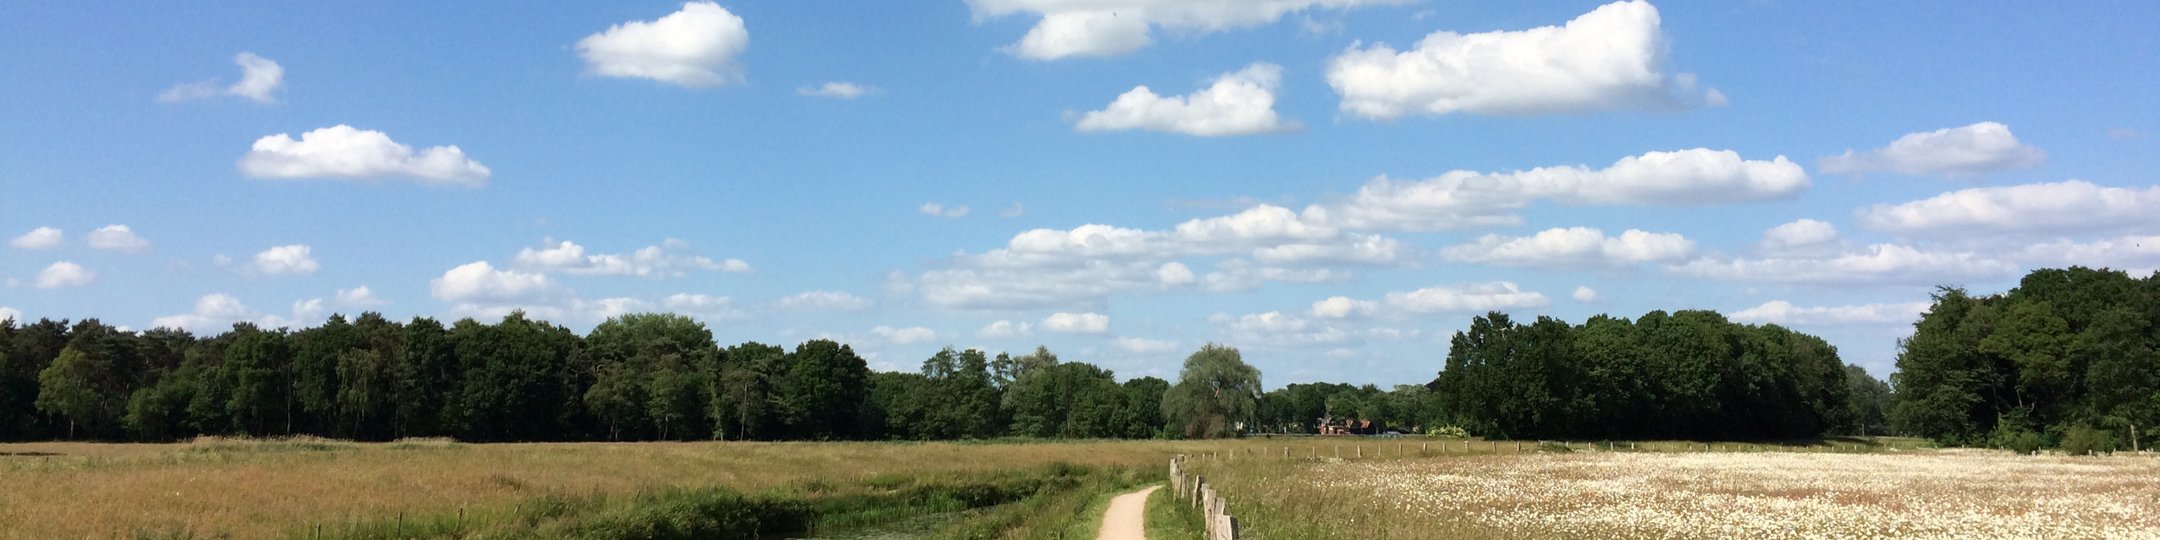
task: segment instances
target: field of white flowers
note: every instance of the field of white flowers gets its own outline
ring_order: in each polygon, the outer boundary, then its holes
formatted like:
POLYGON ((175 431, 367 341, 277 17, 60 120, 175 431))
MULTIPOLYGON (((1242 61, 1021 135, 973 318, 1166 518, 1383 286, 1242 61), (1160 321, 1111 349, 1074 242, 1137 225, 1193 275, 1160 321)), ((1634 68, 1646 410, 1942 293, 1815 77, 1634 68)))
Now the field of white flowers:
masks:
POLYGON ((1301 475, 1317 493, 1366 495, 1382 510, 1361 517, 1388 523, 1391 529, 1420 521, 1452 531, 1475 531, 1467 536, 1609 538, 1865 538, 2160 538, 2160 459, 2149 456, 2088 457, 2026 456, 1984 451, 1925 451, 1882 454, 1800 453, 1579 453, 1310 464, 1301 475))

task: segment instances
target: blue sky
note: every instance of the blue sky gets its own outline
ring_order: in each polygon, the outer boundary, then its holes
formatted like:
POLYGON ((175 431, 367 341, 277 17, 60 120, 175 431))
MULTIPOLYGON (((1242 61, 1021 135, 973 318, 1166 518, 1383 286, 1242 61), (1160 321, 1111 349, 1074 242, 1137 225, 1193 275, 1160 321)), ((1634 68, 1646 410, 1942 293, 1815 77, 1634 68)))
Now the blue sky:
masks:
POLYGON ((170 324, 212 334, 236 321, 313 325, 332 312, 490 318, 520 308, 581 331, 622 311, 677 311, 706 319, 722 342, 843 339, 884 369, 910 369, 942 345, 1018 351, 1038 345, 1130 375, 1174 376, 1182 356, 1210 340, 1240 347, 1272 387, 1292 382, 1423 383, 1440 367, 1448 335, 1487 309, 1568 319, 1703 307, 1827 336, 1851 362, 1885 376, 1912 319, 1937 283, 1998 292, 2030 268, 2079 264, 2149 272, 2160 263, 2160 96, 2160 6, 2147 2, 2056 4, 1946 2, 1461 2, 1397 0, 972 0, 933 2, 697 2, 132 5, 0 5, 0 149, 0 317, 97 318, 138 329, 170 324))

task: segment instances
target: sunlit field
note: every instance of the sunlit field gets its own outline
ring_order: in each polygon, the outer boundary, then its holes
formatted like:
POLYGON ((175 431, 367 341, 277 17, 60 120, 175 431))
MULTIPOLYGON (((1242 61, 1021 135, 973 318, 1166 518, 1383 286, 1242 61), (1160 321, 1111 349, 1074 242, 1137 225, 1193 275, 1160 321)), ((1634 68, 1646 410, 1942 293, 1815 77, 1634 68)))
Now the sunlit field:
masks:
POLYGON ((1867 452, 1563 452, 1397 460, 1209 463, 1206 469, 1255 538, 2153 538, 2160 537, 2160 457, 2121 455, 2114 457, 2027 456, 1980 450, 1867 452))
POLYGON ((627 495, 676 488, 723 487, 746 493, 777 489, 842 492, 855 486, 888 484, 901 477, 960 478, 1004 471, 1033 471, 1059 463, 1101 468, 1125 468, 1162 478, 1159 465, 1176 453, 1215 448, 1222 444, 1170 442, 911 443, 665 443, 461 444, 442 441, 364 444, 317 440, 282 442, 209 440, 188 444, 138 445, 48 443, 0 445, 0 538, 162 537, 307 537, 318 522, 334 533, 344 524, 367 522, 389 523, 403 513, 409 522, 453 520, 462 508, 469 529, 534 508, 535 501, 602 495, 627 495))

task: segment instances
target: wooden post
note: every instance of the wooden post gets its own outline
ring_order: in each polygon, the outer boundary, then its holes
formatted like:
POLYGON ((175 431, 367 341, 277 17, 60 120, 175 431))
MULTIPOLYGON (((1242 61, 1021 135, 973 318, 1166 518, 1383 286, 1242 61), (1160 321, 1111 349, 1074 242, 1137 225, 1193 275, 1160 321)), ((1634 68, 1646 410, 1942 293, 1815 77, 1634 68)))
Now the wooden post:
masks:
POLYGON ((1362 453, 1362 446, 1355 446, 1356 454, 1356 458, 1361 459, 1364 457, 1362 453))
POLYGON ((397 517, 396 526, 396 535, 401 538, 404 537, 402 533, 404 520, 404 513, 400 512, 397 517))
POLYGON ((1522 442, 1518 439, 1515 443, 1515 451, 1518 455, 1522 452, 1522 442))

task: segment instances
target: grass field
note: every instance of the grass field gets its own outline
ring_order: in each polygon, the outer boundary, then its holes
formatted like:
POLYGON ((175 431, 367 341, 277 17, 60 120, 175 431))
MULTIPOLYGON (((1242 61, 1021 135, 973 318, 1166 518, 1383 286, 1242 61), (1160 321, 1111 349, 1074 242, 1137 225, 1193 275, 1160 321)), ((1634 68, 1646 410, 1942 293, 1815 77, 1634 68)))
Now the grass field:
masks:
POLYGON ((1483 538, 2160 538, 2160 460, 2150 455, 2105 457, 2027 456, 1980 450, 1912 450, 1873 452, 1774 451, 1754 452, 1672 452, 1580 451, 1375 460, 1209 461, 1196 468, 1229 497, 1229 508, 1254 538, 1368 539, 1483 538))
POLYGON ((138 445, 51 443, 0 445, 0 538, 165 537, 308 537, 319 523, 334 537, 384 537, 401 514, 407 530, 551 532, 535 512, 581 511, 593 520, 617 519, 637 505, 710 505, 719 494, 698 492, 714 487, 756 498, 806 501, 816 506, 858 501, 842 520, 869 521, 920 510, 881 495, 936 491, 930 510, 946 510, 941 501, 988 489, 1043 481, 1055 471, 1079 469, 1093 473, 1070 475, 1077 494, 1051 499, 1017 497, 1005 510, 983 511, 975 528, 1068 531, 1068 520, 1033 523, 1042 514, 1079 515, 1103 493, 1161 479, 1160 465, 1175 453, 1215 448, 1220 444, 1168 442, 907 443, 811 443, 461 444, 445 442, 362 444, 321 440, 265 441, 206 440, 188 444, 138 445))
MULTIPOLYGON (((710 537, 712 531, 797 531, 917 523, 923 538, 1089 538, 1107 496, 1162 480, 1168 457, 1183 452, 1223 493, 1253 539, 1397 538, 2050 537, 2160 537, 2160 459, 2035 457, 1994 452, 1920 450, 1914 441, 1871 441, 1789 446, 1681 442, 1592 444, 1295 437, 1215 441, 908 443, 671 443, 463 444, 441 441, 365 444, 323 440, 243 441, 213 439, 162 445, 46 443, 0 446, 0 538, 311 538, 320 524, 324 538, 456 537, 710 537)), ((1167 502, 1163 491, 1150 506, 1151 531, 1165 538, 1194 538, 1195 513, 1167 502)))

